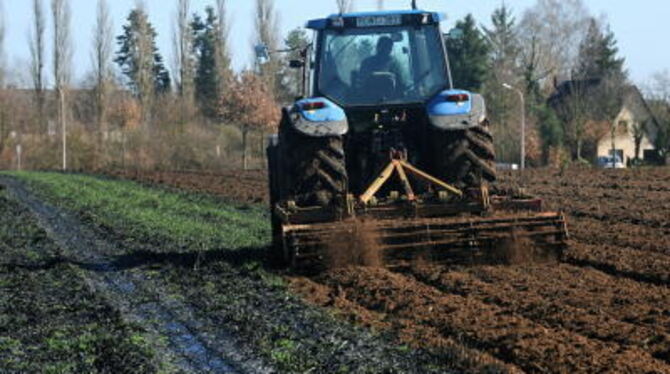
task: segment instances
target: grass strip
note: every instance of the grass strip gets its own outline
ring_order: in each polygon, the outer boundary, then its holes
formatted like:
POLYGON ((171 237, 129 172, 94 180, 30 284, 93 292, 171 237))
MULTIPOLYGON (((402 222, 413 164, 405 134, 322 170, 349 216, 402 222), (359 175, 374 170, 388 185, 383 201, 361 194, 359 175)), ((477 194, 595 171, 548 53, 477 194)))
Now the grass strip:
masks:
POLYGON ((256 248, 266 246, 270 235, 269 221, 265 207, 226 202, 217 198, 198 194, 171 191, 157 188, 148 188, 135 182, 75 174, 28 172, 13 172, 8 174, 28 182, 33 190, 41 197, 59 206, 79 213, 97 225, 112 229, 121 239, 156 244, 166 251, 183 251, 195 249, 218 250, 222 249, 233 250, 244 248, 256 248))

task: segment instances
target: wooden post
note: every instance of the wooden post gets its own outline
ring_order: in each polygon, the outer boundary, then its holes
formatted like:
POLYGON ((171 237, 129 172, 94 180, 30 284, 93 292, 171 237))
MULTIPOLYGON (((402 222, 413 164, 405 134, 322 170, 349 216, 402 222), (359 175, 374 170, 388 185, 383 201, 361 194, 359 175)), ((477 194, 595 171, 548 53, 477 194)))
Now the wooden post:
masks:
POLYGON ((242 154, 242 158, 243 170, 247 170, 248 168, 248 163, 247 146, 248 130, 247 126, 243 126, 242 131, 242 148, 243 146, 242 154))

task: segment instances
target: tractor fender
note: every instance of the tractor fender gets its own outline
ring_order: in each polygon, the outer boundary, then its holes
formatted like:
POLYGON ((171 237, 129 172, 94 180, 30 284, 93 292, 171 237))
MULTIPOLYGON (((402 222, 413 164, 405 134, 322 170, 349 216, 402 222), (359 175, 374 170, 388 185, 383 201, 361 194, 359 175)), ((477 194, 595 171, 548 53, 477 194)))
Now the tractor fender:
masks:
POLYGON ((441 130, 466 130, 478 126, 486 120, 486 108, 485 101, 482 95, 460 90, 447 90, 440 93, 429 102, 427 109, 431 125, 441 130), (457 102, 453 100, 454 97, 461 97, 457 102))
POLYGON ((294 105, 285 109, 291 124, 297 131, 305 135, 315 137, 341 136, 347 133, 349 129, 347 118, 343 109, 331 101, 325 98, 310 98, 297 101, 294 105))

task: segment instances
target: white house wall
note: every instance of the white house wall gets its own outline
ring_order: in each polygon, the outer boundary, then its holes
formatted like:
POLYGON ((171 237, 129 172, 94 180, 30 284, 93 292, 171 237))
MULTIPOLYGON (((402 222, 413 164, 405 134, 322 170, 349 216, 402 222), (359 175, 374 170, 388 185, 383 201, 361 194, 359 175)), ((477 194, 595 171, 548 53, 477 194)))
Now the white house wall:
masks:
MULTIPOLYGON (((620 129, 615 136, 615 146, 617 150, 622 150, 624 155, 624 163, 635 158, 635 141, 632 130, 634 124, 637 123, 635 114, 627 107, 624 107, 614 123, 620 123, 624 120, 628 125, 626 132, 620 129)), ((608 134, 598 143, 597 150, 597 156, 600 157, 609 155, 612 148, 612 137, 608 134)), ((655 148, 646 133, 645 134, 640 145, 640 150, 639 157, 642 158, 645 150, 654 150, 655 148)))

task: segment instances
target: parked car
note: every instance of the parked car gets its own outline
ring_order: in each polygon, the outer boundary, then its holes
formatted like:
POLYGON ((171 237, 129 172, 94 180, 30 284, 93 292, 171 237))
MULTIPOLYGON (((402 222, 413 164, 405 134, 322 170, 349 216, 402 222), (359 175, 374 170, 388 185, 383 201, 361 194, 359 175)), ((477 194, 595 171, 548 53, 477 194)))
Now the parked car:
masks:
POLYGON ((506 171, 510 170, 514 171, 519 170, 519 165, 514 163, 496 163, 496 168, 497 170, 506 171))
POLYGON ((606 169, 622 169, 626 167, 625 165, 619 156, 600 156, 597 161, 598 167, 606 169))

